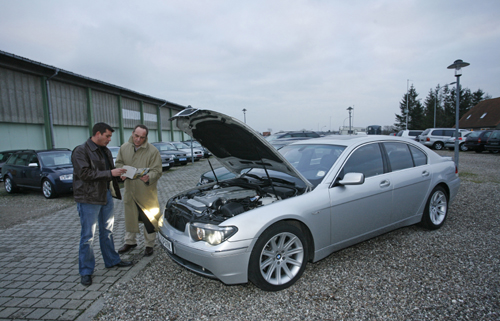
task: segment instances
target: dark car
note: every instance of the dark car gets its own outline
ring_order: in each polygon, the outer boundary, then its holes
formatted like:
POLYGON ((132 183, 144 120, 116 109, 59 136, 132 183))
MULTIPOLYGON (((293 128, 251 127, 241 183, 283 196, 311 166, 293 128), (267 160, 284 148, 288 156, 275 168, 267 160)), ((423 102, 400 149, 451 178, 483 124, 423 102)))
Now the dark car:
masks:
POLYGON ((8 193, 13 193, 22 188, 41 190, 46 198, 52 198, 60 194, 72 192, 73 172, 73 168, 71 160, 71 150, 67 149, 54 149, 50 150, 24 150, 12 154, 2 168, 2 176, 4 180, 5 188, 8 193))
POLYGON ((186 165, 188 161, 188 159, 186 153, 177 149, 172 145, 168 143, 164 142, 154 142, 156 143, 152 143, 160 152, 161 155, 164 155, 173 157, 173 164, 176 165, 186 165))
POLYGON ((491 152, 498 153, 500 150, 500 130, 494 130, 489 137, 484 147, 485 147, 485 149, 491 152))
MULTIPOLYGON (((1 174, 2 167, 10 156, 11 155, 20 150, 8 150, 6 151, 1 151, 0 154, 0 174, 1 174)), ((3 180, 3 177, 0 175, 0 181, 3 180)))
POLYGON ((474 131, 466 137, 465 146, 469 150, 473 150, 477 153, 482 153, 485 149, 485 145, 489 137, 493 131, 494 130, 486 130, 482 131, 474 131))

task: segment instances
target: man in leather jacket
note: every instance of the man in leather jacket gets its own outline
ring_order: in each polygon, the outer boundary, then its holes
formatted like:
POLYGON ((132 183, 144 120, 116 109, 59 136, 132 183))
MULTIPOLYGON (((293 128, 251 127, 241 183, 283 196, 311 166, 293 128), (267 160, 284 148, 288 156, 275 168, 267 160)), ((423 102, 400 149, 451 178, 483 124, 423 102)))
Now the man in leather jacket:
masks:
POLYGON ((73 169, 73 191, 82 227, 79 251, 79 272, 81 276, 81 283, 86 286, 92 285, 92 276, 95 266, 95 259, 93 249, 93 244, 95 232, 95 225, 99 224, 99 238, 101 251, 106 268, 131 266, 133 262, 123 262, 114 248, 113 233, 114 218, 112 197, 121 199, 117 178, 123 174, 126 170, 114 168, 112 154, 106 146, 111 141, 111 137, 114 130, 107 123, 96 123, 93 128, 93 136, 73 150, 72 157, 73 169))

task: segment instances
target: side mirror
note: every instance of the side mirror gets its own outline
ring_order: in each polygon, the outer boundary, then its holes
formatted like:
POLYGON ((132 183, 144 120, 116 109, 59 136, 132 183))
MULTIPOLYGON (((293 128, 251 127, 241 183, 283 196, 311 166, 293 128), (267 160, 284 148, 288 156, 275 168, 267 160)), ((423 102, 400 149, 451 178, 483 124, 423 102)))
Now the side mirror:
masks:
POLYGON ((39 163, 29 163, 28 167, 39 167, 39 163))
POLYGON ((352 172, 344 175, 344 178, 338 182, 341 185, 360 185, 364 183, 365 179, 364 174, 360 173, 352 173, 352 172))

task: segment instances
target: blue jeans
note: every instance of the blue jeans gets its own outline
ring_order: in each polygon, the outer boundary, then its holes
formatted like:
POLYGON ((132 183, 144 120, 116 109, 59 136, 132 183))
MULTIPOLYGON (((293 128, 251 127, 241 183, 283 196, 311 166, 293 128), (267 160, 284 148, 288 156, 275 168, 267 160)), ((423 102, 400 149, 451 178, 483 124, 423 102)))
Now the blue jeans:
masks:
POLYGON ((114 217, 113 210, 113 200, 109 189, 107 195, 107 205, 99 205, 84 203, 77 203, 77 208, 80 218, 82 228, 79 249, 79 271, 80 275, 92 275, 95 267, 95 259, 93 249, 93 243, 97 223, 99 226, 99 239, 101 252, 105 263, 105 267, 111 267, 119 263, 121 260, 114 247, 113 234, 114 217))

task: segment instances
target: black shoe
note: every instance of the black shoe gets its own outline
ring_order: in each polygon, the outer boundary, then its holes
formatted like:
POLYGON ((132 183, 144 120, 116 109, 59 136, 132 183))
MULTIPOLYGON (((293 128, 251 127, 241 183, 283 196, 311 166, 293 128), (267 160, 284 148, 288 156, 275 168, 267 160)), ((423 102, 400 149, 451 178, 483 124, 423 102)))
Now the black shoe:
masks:
POLYGON ((120 262, 113 266, 114 267, 128 267, 133 265, 133 262, 129 261, 120 261, 120 262))
POLYGON ((85 276, 81 276, 81 284, 85 286, 90 286, 92 283, 92 276, 90 275, 83 275, 85 276))
POLYGON ((137 247, 137 244, 132 245, 128 244, 126 244, 122 246, 118 251, 119 254, 122 254, 127 252, 136 247, 137 247))
POLYGON ((144 256, 151 256, 153 253, 154 252, 153 247, 146 247, 145 249, 144 256))

